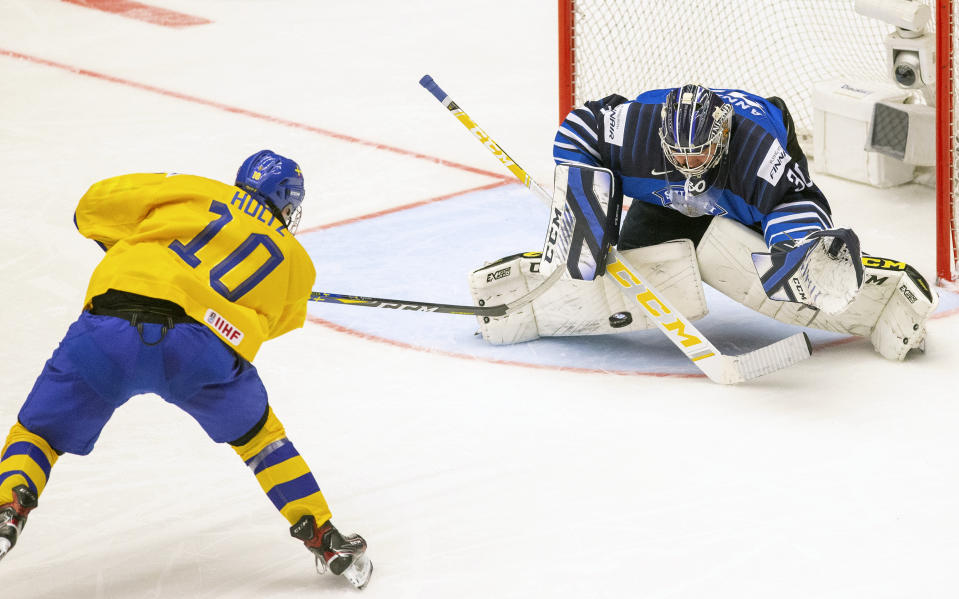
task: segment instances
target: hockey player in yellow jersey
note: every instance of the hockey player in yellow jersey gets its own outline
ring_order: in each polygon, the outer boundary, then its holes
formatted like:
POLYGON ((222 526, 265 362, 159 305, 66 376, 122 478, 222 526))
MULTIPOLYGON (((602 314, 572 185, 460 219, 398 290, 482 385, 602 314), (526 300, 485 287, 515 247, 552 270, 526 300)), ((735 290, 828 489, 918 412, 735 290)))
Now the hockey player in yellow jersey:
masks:
POLYGON ((180 305, 189 316, 205 324, 246 359, 252 361, 261 343, 303 325, 307 300, 316 274, 311 261, 285 225, 256 194, 212 180, 191 175, 133 174, 108 179, 93 185, 81 199, 76 212, 76 224, 81 233, 110 249, 91 277, 85 302, 88 307, 94 298, 114 289, 167 300, 180 305))
POLYGON ((340 534, 332 524, 330 510, 309 467, 291 443, 268 402, 267 393, 251 362, 263 342, 303 325, 315 272, 309 256, 294 238, 305 190, 298 163, 265 149, 242 162, 234 186, 202 177, 178 174, 129 174, 95 183, 80 200, 74 217, 79 233, 97 242, 107 252, 91 276, 82 312, 41 372, 0 452, 0 559, 12 549, 48 480, 53 465, 62 453, 88 455, 113 411, 137 393, 155 393, 192 415, 214 442, 229 443, 251 469, 266 495, 291 525, 291 533, 315 555, 318 569, 344 575, 355 587, 363 588, 373 572, 362 536, 340 534))

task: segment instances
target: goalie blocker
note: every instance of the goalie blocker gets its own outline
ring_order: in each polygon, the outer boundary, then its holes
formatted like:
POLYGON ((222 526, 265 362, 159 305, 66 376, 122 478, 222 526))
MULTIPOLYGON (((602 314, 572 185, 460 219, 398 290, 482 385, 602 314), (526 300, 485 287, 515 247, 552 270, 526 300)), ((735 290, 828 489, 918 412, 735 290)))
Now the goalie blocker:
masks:
MULTIPOLYGON (((761 235, 730 219, 714 218, 696 250, 690 240, 681 240, 620 252, 621 256, 650 282, 665 298, 692 321, 707 315, 703 282, 753 310, 789 324, 867 337, 881 355, 892 360, 903 360, 911 349, 924 348, 925 322, 938 303, 938 297, 920 274, 903 262, 867 255, 862 257, 863 287, 847 307, 833 315, 798 302, 773 300, 768 296, 754 266, 752 254, 768 251, 761 235)), ((480 317, 480 333, 491 344, 509 344, 532 340, 542 336, 560 336, 606 334, 653 328, 657 325, 627 302, 610 276, 599 276, 600 268, 592 278, 564 277, 548 291, 523 309, 501 317, 480 317)), ((474 271, 470 276, 471 294, 476 305, 507 303, 539 285, 543 279, 544 251, 511 255, 474 271)), ((549 235, 543 249, 549 250, 549 235)))

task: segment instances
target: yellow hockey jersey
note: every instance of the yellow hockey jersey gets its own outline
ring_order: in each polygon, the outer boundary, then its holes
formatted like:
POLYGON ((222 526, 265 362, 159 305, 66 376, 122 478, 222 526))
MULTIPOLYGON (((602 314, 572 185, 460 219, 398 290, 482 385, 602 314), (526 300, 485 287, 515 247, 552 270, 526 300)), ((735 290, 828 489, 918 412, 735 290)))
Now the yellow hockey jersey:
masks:
POLYGON ((262 342, 304 325, 308 299, 316 274, 309 255, 280 221, 265 206, 237 187, 195 175, 161 174, 127 174, 95 183, 80 200, 74 217, 79 233, 100 243, 108 252, 92 274, 84 305, 89 309, 92 299, 110 288, 171 301, 183 307, 187 314, 207 326, 248 361, 252 361, 262 342))

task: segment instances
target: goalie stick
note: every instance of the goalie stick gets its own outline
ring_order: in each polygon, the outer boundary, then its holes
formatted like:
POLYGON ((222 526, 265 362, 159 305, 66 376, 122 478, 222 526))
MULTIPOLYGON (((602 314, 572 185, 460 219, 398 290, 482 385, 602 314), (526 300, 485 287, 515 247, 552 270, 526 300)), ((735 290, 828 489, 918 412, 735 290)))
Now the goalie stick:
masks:
POLYGON ((460 108, 446 92, 440 88, 431 76, 427 74, 420 79, 419 83, 437 99, 465 127, 518 179, 528 188, 538 193, 550 204, 551 196, 521 167, 503 150, 496 143, 465 111, 460 108))
POLYGON ((612 248, 605 272, 619 285, 621 292, 634 304, 641 308, 664 334, 712 381, 723 384, 733 384, 743 382, 781 369, 810 357, 812 348, 808 337, 804 331, 742 355, 724 355, 695 327, 689 319, 671 305, 664 296, 654 289, 633 270, 616 250, 612 248))
MULTIPOLYGON (((313 291, 308 299, 315 302, 390 309, 479 316, 500 317, 520 309, 538 298, 562 277, 563 269, 557 269, 538 286, 522 296, 508 303, 489 306, 475 306, 448 304, 409 300, 399 300, 313 291)), ((548 193, 539 186, 526 171, 514 161, 461 109, 452 100, 433 80, 428 74, 418 82, 445 106, 465 126, 527 187, 537 192, 550 203, 551 199, 548 193)), ((564 254, 560 259, 565 260, 564 254)))
MULTIPOLYGON (((803 332, 741 355, 724 355, 680 312, 672 307, 665 297, 636 274, 615 248, 610 248, 606 265, 606 273, 614 279, 625 296, 642 310, 671 341, 712 381, 723 384, 740 383, 781 369, 810 357, 812 349, 808 336, 803 332)), ((488 137, 482 129, 460 109, 428 74, 419 81, 438 100, 526 186, 537 193, 550 206, 554 199, 488 137)))

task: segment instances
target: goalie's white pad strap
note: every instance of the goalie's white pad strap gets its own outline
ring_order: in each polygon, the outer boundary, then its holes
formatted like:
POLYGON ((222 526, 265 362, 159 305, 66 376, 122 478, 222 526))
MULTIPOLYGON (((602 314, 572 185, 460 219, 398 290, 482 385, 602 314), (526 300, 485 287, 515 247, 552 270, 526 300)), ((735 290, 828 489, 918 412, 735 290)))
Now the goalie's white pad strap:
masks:
MULTIPOLYGON (((485 339, 492 344, 508 344, 531 340, 541 336, 565 336, 615 333, 652 328, 657 326, 632 306, 627 305, 617 285, 604 276, 591 281, 562 279, 529 306, 500 318, 479 317, 480 331, 485 339)), ((679 310, 692 321, 706 316, 707 309, 692 243, 686 239, 630 250, 621 253, 631 266, 643 274, 679 310)), ((469 277, 474 304, 488 305, 508 302, 540 284, 544 277, 539 271, 538 253, 528 253, 505 258, 477 270, 469 277)))
POLYGON ((730 219, 714 218, 697 248, 700 271, 703 281, 733 299, 756 311, 786 323, 870 338, 876 350, 886 358, 902 360, 911 348, 922 347, 925 321, 939 303, 935 291, 927 290, 931 298, 906 274, 907 264, 879 258, 864 257, 863 261, 865 268, 864 284, 856 299, 838 314, 830 315, 799 303, 774 301, 767 297, 756 274, 751 257, 751 253, 768 251, 761 235, 730 219))

